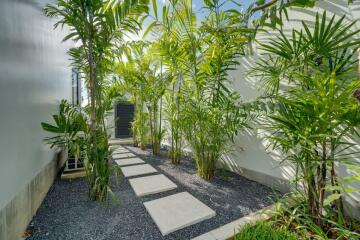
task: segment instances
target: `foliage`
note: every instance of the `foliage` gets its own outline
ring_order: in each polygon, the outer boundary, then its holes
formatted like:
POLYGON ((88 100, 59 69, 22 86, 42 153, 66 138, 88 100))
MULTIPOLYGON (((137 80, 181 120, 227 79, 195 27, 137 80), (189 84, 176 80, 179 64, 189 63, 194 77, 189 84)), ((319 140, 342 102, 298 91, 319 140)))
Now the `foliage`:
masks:
POLYGON ((235 235, 233 239, 236 240, 271 240, 294 240, 298 239, 297 235, 294 234, 285 229, 282 229, 276 228, 271 224, 267 222, 257 222, 253 224, 247 224, 239 230, 239 232, 235 235))
POLYGON ((179 85, 175 81, 171 83, 171 87, 166 90, 165 97, 165 107, 164 112, 166 116, 166 119, 170 126, 170 138, 171 136, 170 144, 169 155, 173 164, 179 164, 182 155, 183 137, 181 129, 182 129, 183 117, 183 112, 181 108, 182 107, 181 100, 181 86, 177 86, 179 85))
POLYGON ((155 36, 156 42, 153 43, 153 52, 158 54, 162 64, 166 69, 162 68, 162 72, 166 79, 164 79, 167 86, 166 86, 164 94, 164 111, 165 119, 169 126, 170 144, 169 155, 173 164, 180 164, 181 151, 183 144, 183 135, 181 129, 182 120, 183 115, 181 99, 182 98, 181 89, 181 85, 183 81, 183 68, 181 67, 183 59, 186 58, 186 50, 183 44, 181 29, 179 25, 181 18, 178 14, 180 9, 179 5, 176 1, 172 1, 170 4, 163 6, 161 19, 158 15, 158 10, 155 4, 153 4, 154 18, 155 20, 147 29, 146 33, 152 32, 155 36))
MULTIPOLYGON (((311 8, 315 6, 316 2, 320 2, 322 0, 257 0, 252 2, 246 11, 245 15, 247 16, 248 20, 253 19, 253 24, 256 29, 266 26, 271 28, 282 27, 284 24, 283 18, 289 19, 288 14, 288 8, 295 7, 307 8, 311 8), (261 12, 259 17, 252 18, 256 15, 259 15, 259 12, 261 12)), ((348 0, 348 4, 352 4, 354 0, 348 0)))
POLYGON ((119 56, 119 58, 126 58, 128 62, 117 64, 116 68, 116 72, 121 78, 122 83, 131 95, 132 100, 136 103, 137 109, 134 120, 132 124, 133 135, 136 140, 140 142, 144 148, 146 144, 148 130, 146 126, 149 125, 150 131, 150 137, 152 145, 153 154, 158 155, 160 152, 160 146, 164 131, 162 128, 162 108, 163 97, 167 80, 167 75, 163 69, 163 67, 161 59, 156 52, 155 44, 143 41, 129 42, 126 49, 119 56))
POLYGON ((300 186, 306 197, 309 213, 313 221, 319 228, 323 227, 324 207, 332 205, 332 210, 337 214, 339 223, 343 218, 342 196, 355 190, 345 186, 341 187, 335 165, 340 164, 357 164, 351 160, 359 153, 353 148, 352 135, 358 135, 357 127, 360 123, 360 111, 357 101, 352 95, 360 86, 356 76, 357 61, 353 60, 354 49, 358 47, 360 42, 353 36, 360 31, 353 32, 350 30, 354 23, 344 24, 344 17, 337 20, 333 16, 328 23, 325 12, 321 18, 318 13, 315 19, 315 26, 311 31, 304 21, 303 23, 304 31, 293 30, 291 36, 286 36, 281 30, 277 39, 261 45, 266 54, 272 57, 265 56, 254 70, 255 74, 263 79, 270 101, 275 108, 267 114, 266 118, 261 120, 265 122, 264 128, 269 133, 267 137, 270 141, 273 148, 279 150, 286 156, 285 160, 294 163, 296 170, 296 183, 300 186), (331 194, 326 199, 326 190, 331 194), (280 88, 284 82, 289 84, 280 88), (268 68, 265 64, 267 60, 268 68))
POLYGON ((89 195, 91 199, 102 201, 107 199, 109 193, 111 193, 109 186, 109 177, 111 173, 111 169, 109 161, 109 155, 108 142, 104 117, 106 110, 104 103, 104 80, 113 59, 113 48, 116 43, 121 43, 126 32, 135 33, 141 29, 140 18, 142 13, 146 12, 148 7, 148 1, 144 0, 129 0, 125 1, 103 0, 58 0, 56 5, 48 4, 45 8, 45 12, 48 17, 58 17, 55 27, 67 25, 69 28, 69 33, 63 41, 72 40, 79 43, 79 46, 71 49, 69 53, 73 60, 73 66, 77 67, 82 73, 86 81, 90 98, 90 105, 87 112, 90 116, 89 130, 89 134, 86 153, 87 153, 88 164, 86 165, 89 183, 89 195))
POLYGON ((50 143, 51 148, 56 147, 62 147, 68 150, 69 154, 77 154, 79 157, 78 148, 79 150, 79 145, 83 143, 87 130, 86 117, 82 114, 75 108, 69 104, 66 100, 61 100, 59 107, 59 113, 52 116, 55 123, 54 125, 49 123, 42 122, 41 124, 42 128, 46 131, 54 134, 56 136, 46 137, 45 140, 49 145, 50 143))
POLYGON ((147 62, 149 75, 145 77, 146 81, 145 88, 146 93, 145 100, 147 108, 149 112, 150 128, 150 132, 151 140, 152 144, 153 154, 158 155, 160 154, 160 147, 163 136, 165 131, 162 127, 162 123, 163 97, 165 89, 167 82, 167 73, 163 71, 163 66, 162 59, 156 55, 156 48, 152 45, 148 50, 147 54, 143 57, 143 62, 147 62))
POLYGON ((322 228, 315 224, 308 208, 306 198, 299 196, 293 196, 289 198, 279 199, 280 207, 274 212, 274 216, 268 221, 276 228, 286 229, 297 234, 299 239, 320 239, 324 240, 331 239, 359 239, 360 236, 359 231, 360 227, 359 222, 352 220, 348 217, 344 217, 343 221, 338 221, 338 217, 332 210, 330 206, 326 206, 325 209, 328 214, 327 216, 322 218, 324 225, 322 228))
POLYGON ((191 7, 185 4, 183 6, 184 16, 181 16, 183 24, 182 26, 184 34, 183 38, 183 47, 188 50, 182 62, 184 82, 182 86, 182 91, 184 102, 183 113, 184 111, 182 130, 184 133, 187 141, 191 146, 200 176, 208 180, 213 177, 216 168, 216 164, 220 157, 226 150, 228 144, 242 127, 245 127, 246 114, 241 111, 239 96, 228 87, 229 81, 229 71, 233 70, 238 63, 236 59, 244 53, 244 47, 247 43, 246 33, 248 32, 239 27, 241 16, 235 14, 231 11, 222 10, 221 5, 219 1, 205 1, 208 16, 198 29, 196 26, 196 19, 191 10, 191 7))
POLYGON ((144 112, 144 108, 142 104, 141 105, 142 101, 140 100, 136 106, 135 118, 134 119, 132 123, 132 132, 135 146, 139 145, 142 150, 146 149, 148 141, 149 141, 148 136, 149 129, 148 125, 149 121, 149 114, 146 112, 144 112))
POLYGON ((197 25, 196 16, 192 10, 191 1, 169 1, 169 5, 163 8, 162 21, 157 18, 156 8, 154 9, 156 21, 149 27, 160 33, 157 39, 161 45, 158 49, 166 66, 170 72, 170 85, 167 89, 166 98, 166 119, 170 123, 171 137, 171 147, 170 151, 173 163, 178 163, 181 151, 182 141, 182 134, 191 146, 200 176, 206 179, 211 179, 214 175, 216 164, 222 154, 226 151, 226 147, 241 128, 245 127, 246 114, 241 111, 239 96, 229 88, 229 72, 238 64, 237 58, 244 53, 244 48, 248 41, 248 35, 251 31, 246 26, 241 13, 235 11, 222 9, 224 2, 214 1, 205 1, 207 16, 200 26, 197 25))

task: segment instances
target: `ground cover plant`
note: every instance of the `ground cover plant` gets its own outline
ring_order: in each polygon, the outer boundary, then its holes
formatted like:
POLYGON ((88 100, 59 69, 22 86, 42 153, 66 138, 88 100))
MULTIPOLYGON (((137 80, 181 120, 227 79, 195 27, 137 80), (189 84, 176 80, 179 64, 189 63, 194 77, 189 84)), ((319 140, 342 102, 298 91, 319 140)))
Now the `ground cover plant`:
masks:
POLYGON ((295 240, 299 239, 299 237, 293 233, 285 229, 274 228, 274 227, 271 223, 267 222, 259 222, 252 224, 248 224, 241 228, 241 229, 233 238, 233 240, 271 240, 295 240))
POLYGON ((294 233, 298 236, 298 239, 322 239, 326 240, 335 239, 360 239, 360 223, 356 220, 345 216, 339 221, 330 214, 334 210, 329 206, 325 206, 325 211, 329 213, 331 216, 323 216, 322 219, 323 224, 321 227, 314 221, 312 216, 309 214, 310 210, 308 206, 306 197, 302 196, 293 196, 291 205, 288 201, 280 200, 281 207, 274 212, 274 217, 269 220, 269 223, 275 228, 285 229, 294 233))

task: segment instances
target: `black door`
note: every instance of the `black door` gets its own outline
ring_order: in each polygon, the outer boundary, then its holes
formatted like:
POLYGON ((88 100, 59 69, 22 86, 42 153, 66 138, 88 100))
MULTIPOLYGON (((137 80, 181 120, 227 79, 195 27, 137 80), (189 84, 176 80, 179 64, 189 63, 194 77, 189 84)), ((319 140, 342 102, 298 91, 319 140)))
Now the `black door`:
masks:
POLYGON ((133 121, 134 115, 134 110, 135 108, 133 104, 121 102, 116 105, 115 118, 116 124, 115 133, 115 137, 118 138, 124 138, 131 137, 131 122, 133 121))

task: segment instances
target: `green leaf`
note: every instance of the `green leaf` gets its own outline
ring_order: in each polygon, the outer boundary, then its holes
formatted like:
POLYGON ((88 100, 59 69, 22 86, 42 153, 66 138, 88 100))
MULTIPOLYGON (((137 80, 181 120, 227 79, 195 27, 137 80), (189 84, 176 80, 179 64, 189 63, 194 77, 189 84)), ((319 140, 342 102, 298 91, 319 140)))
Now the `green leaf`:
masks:
POLYGON ((150 33, 155 26, 157 26, 157 22, 153 21, 155 22, 153 22, 150 24, 149 25, 145 31, 143 35, 143 39, 150 33))
POLYGON ((335 193, 330 195, 324 200, 324 206, 328 206, 330 204, 334 201, 339 199, 342 195, 342 194, 335 193))
POLYGON ((152 0, 152 5, 154 14, 156 19, 158 20, 158 13, 157 4, 157 0, 152 0))

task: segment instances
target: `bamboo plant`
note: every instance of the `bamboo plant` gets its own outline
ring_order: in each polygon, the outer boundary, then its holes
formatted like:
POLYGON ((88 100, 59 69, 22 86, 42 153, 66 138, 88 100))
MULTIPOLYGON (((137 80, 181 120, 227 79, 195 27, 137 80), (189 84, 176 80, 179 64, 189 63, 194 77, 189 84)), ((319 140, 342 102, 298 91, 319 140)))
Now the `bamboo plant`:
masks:
POLYGON ((167 92, 167 103, 165 113, 170 124, 171 134, 171 147, 170 151, 173 163, 178 163, 182 145, 182 134, 191 148, 200 176, 208 180, 214 176, 217 162, 226 150, 228 144, 236 134, 238 130, 245 126, 246 114, 240 110, 240 97, 229 88, 229 73, 238 63, 236 59, 242 54, 248 38, 248 31, 242 22, 242 16, 239 12, 224 10, 222 7, 225 3, 216 0, 212 1, 204 1, 208 13, 206 18, 199 26, 192 8, 192 1, 169 1, 168 7, 164 5, 162 19, 158 19, 155 8, 155 21, 149 26, 162 34, 158 38, 162 45, 160 51, 172 76, 172 80, 167 92))
POLYGON ((181 85, 183 81, 183 74, 182 59, 186 58, 186 51, 181 38, 182 35, 181 30, 178 25, 180 21, 177 10, 178 10, 178 4, 174 0, 171 4, 165 5, 162 10, 163 14, 160 19, 158 15, 158 10, 156 4, 153 3, 154 21, 149 27, 147 31, 156 36, 157 41, 154 45, 155 49, 159 55, 163 64, 166 68, 165 73, 167 77, 166 84, 167 86, 164 95, 164 105, 160 108, 164 108, 164 120, 168 123, 169 127, 168 132, 170 140, 169 156, 173 164, 179 164, 181 157, 184 137, 181 128, 183 114, 182 107, 183 106, 181 98, 181 85))
POLYGON ((159 155, 161 142, 164 132, 162 128, 162 100, 164 93, 167 79, 167 75, 162 69, 162 64, 161 60, 156 53, 152 44, 142 41, 128 43, 128 48, 124 55, 119 55, 120 58, 124 57, 127 59, 127 63, 117 65, 116 72, 121 78, 124 84, 128 90, 132 99, 136 105, 136 109, 135 118, 132 124, 133 134, 137 142, 140 142, 141 148, 145 149, 147 142, 147 136, 149 131, 153 154, 159 155))

